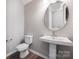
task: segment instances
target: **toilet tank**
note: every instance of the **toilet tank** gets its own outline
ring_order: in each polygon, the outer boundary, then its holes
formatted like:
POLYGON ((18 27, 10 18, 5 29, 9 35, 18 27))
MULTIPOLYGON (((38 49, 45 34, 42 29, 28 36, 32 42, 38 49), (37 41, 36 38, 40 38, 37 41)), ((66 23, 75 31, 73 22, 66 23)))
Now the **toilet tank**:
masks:
POLYGON ((25 35, 25 43, 27 44, 31 44, 33 39, 33 36, 31 35, 25 35))

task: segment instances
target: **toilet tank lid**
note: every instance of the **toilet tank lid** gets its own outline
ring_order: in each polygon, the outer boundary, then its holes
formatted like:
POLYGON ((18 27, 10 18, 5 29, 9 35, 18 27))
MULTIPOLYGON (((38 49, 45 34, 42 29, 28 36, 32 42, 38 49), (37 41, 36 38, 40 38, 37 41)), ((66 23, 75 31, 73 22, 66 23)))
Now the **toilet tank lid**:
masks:
POLYGON ((25 37, 34 37, 31 35, 25 35, 25 37))

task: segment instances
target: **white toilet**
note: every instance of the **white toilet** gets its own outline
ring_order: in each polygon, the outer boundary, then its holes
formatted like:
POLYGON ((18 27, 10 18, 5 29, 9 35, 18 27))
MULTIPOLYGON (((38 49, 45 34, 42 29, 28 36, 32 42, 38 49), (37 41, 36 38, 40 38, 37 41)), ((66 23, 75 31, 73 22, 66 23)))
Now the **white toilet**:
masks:
POLYGON ((32 43, 32 38, 34 38, 30 35, 25 35, 25 43, 23 43, 19 44, 16 48, 20 53, 20 58, 22 58, 26 57, 29 53, 28 49, 30 44, 32 43))

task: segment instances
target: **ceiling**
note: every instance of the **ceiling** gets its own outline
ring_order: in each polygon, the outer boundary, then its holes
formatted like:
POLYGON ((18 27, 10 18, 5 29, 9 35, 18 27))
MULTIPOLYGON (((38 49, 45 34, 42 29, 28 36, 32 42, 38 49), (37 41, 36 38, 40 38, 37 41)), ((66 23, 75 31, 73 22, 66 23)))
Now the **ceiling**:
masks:
POLYGON ((25 5, 32 1, 33 0, 22 0, 24 4, 25 5))

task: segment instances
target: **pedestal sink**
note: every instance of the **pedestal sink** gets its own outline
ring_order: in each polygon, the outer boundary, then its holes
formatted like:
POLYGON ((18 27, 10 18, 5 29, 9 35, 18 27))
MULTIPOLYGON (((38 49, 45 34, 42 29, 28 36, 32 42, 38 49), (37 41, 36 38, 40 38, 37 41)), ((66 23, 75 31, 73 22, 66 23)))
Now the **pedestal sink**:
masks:
POLYGON ((48 36, 44 36, 39 38, 41 39, 39 40, 49 43, 49 59, 56 59, 56 45, 60 45, 71 46, 73 45, 71 40, 70 40, 66 37, 56 37, 48 36))

